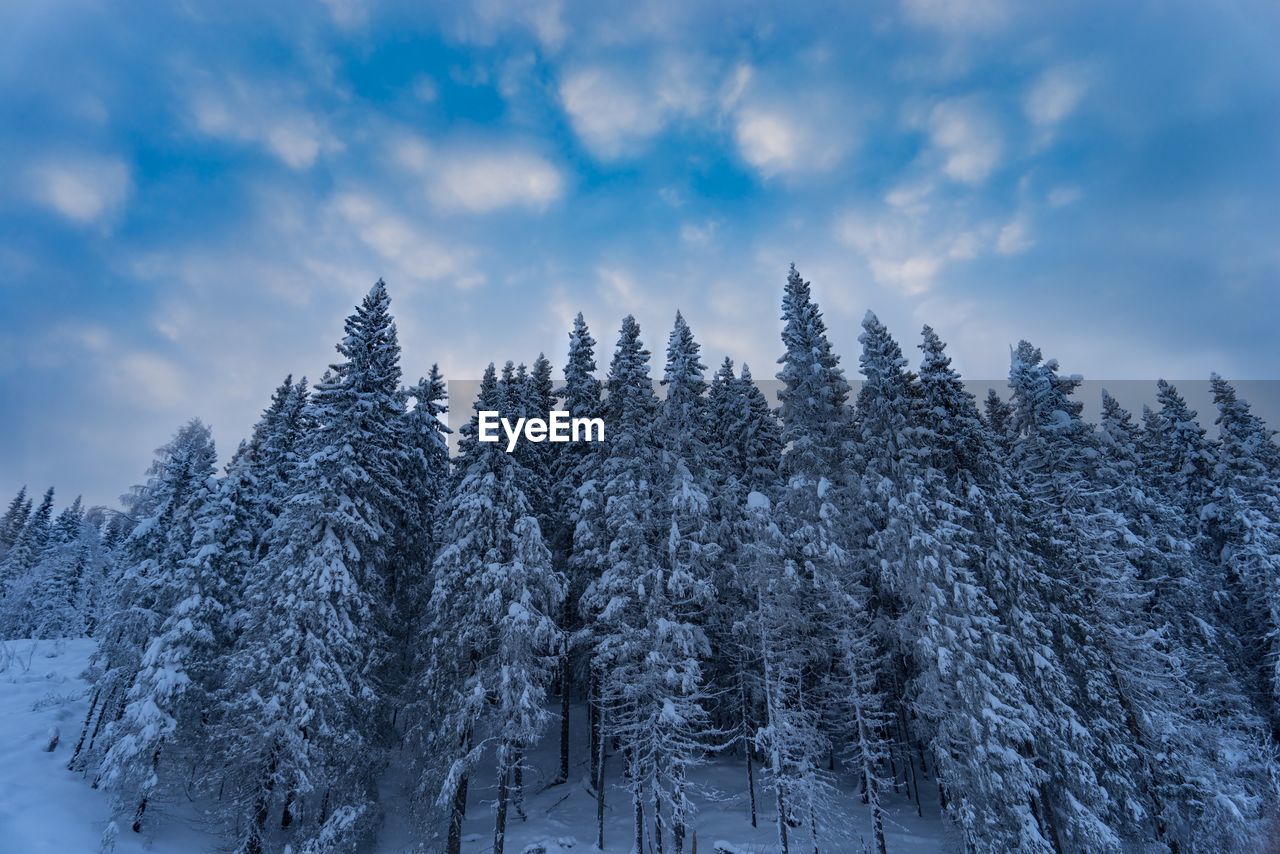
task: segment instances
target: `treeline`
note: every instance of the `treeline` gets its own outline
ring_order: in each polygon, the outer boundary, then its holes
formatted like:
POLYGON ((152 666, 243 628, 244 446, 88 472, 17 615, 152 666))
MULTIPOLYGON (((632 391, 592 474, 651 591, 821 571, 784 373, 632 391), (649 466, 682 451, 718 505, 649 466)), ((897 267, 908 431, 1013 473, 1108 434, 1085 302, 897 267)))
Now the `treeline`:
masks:
POLYGON ((112 792, 119 815, 136 831, 178 793, 198 801, 238 851, 346 851, 368 843, 381 821, 378 784, 388 766, 406 756, 424 844, 459 852, 469 787, 479 774, 496 773, 493 851, 502 854, 507 817, 522 814, 525 756, 544 737, 560 739, 559 783, 570 780, 570 744, 589 744, 601 848, 606 798, 627 793, 635 851, 684 851, 695 819, 689 772, 705 761, 740 762, 752 823, 773 822, 782 852, 848 845, 827 819, 840 799, 867 804, 877 850, 886 852, 881 803, 890 789, 920 801, 923 784, 935 789, 962 848, 973 851, 1259 850, 1276 806, 1275 750, 1280 731, 1280 445, 1228 383, 1214 375, 1215 437, 1167 382, 1137 421, 1106 394, 1099 424, 1083 421, 1073 379, 1024 341, 1012 356, 1007 401, 992 391, 981 405, 966 391, 935 332, 924 327, 916 369, 874 314, 863 319, 856 401, 807 284, 792 267, 784 290, 780 405, 774 411, 748 372, 726 359, 710 377, 691 329, 677 313, 657 393, 638 324, 627 316, 602 379, 593 337, 579 314, 560 384, 546 359, 486 370, 475 407, 521 418, 559 409, 606 420, 605 443, 501 445, 476 441, 474 416, 450 458, 440 372, 404 388, 386 287, 379 281, 346 323, 338 360, 315 386, 288 378, 220 475, 209 429, 194 421, 177 432, 111 525, 16 498, 0 525, 6 630, 46 635, 90 633, 98 639, 90 707, 70 765, 112 792), (569 709, 587 703, 587 731, 573 731, 569 709))

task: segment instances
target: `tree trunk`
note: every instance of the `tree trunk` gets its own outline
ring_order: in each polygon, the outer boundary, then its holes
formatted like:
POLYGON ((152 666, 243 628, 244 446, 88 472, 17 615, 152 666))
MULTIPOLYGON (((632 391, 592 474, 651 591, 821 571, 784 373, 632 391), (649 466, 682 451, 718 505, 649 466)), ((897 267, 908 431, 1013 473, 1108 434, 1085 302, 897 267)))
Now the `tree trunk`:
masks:
POLYGON ((92 696, 90 705, 83 724, 81 732, 67 766, 68 770, 74 770, 75 764, 81 753, 89 733, 96 708, 97 710, 100 694, 100 689, 95 689, 92 696))
POLYGON ((883 817, 879 802, 874 779, 867 778, 867 788, 871 797, 873 830, 874 838, 878 854, 886 854, 886 844, 883 823, 883 817))
POLYGON ((757 828, 757 808, 753 764, 750 716, 747 699, 745 679, 745 675, 740 673, 739 684, 740 691, 741 721, 745 756, 750 805, 750 821, 753 828, 757 828))
POLYGON ((599 742, 601 725, 598 692, 598 680, 594 669, 589 677, 588 694, 588 713, 589 721, 591 764, 590 775, 593 785, 598 773, 596 762, 601 754, 599 742))
POLYGON ((246 854, 263 854, 264 847, 263 843, 264 831, 270 808, 270 801, 275 782, 275 775, 278 765, 278 752, 273 748, 254 806, 254 811, 244 848, 246 854))
POLYGON ((504 850, 509 791, 508 782, 511 775, 510 761, 505 758, 508 751, 506 745, 500 751, 504 757, 499 761, 498 776, 498 792, 493 849, 493 854, 503 854, 504 850))
POLYGON ((513 783, 512 801, 516 816, 522 821, 526 821, 527 817, 524 808, 523 765, 524 759, 522 750, 516 750, 512 769, 513 783))
POLYGON ((596 798, 597 838, 597 849, 604 851, 605 799, 605 740, 601 735, 600 730, 603 725, 603 711, 596 708, 595 719, 595 724, 592 728, 592 735, 594 751, 593 755, 594 783, 596 798))
POLYGON ((775 782, 776 792, 777 828, 778 826, 780 847, 782 854, 789 854, 789 848, 788 829, 786 807, 785 799, 782 787, 779 783, 775 782))
MULTIPOLYGON (((462 775, 459 780, 451 806, 446 847, 447 854, 460 854, 461 849, 462 823, 465 817, 468 789, 468 779, 466 775, 462 775)), ((465 751, 470 751, 472 735, 469 729, 462 736, 461 745, 465 751)))
MULTIPOLYGON (((644 812, 641 786, 634 778, 632 782, 633 802, 634 828, 633 854, 644 854, 644 812)), ((633 768, 633 774, 638 773, 633 768)))
POLYGON ((293 807, 295 800, 297 794, 291 789, 286 793, 285 802, 282 811, 280 825, 282 829, 286 829, 290 827, 294 820, 293 807))
MULTIPOLYGON (((560 726, 560 765, 558 775, 553 784, 567 782, 570 774, 570 722, 572 683, 572 671, 568 641, 566 638, 560 662, 561 719, 560 726)), ((566 596, 565 611, 565 624, 567 627, 570 607, 566 596)))
POLYGON ((1162 801, 1157 793, 1159 780, 1155 769, 1149 759, 1150 753, 1136 716, 1121 683, 1119 676, 1115 668, 1111 666, 1110 675, 1122 710, 1125 716, 1126 725, 1142 753, 1142 761, 1150 783, 1150 793, 1154 815, 1155 833, 1157 841, 1167 846, 1172 854, 1180 854, 1180 847, 1177 841, 1167 839, 1167 828, 1162 801))
POLYGON ((675 777, 675 785, 674 800, 672 812, 672 825, 674 854, 683 854, 684 841, 686 832, 686 811, 684 766, 679 764, 675 777))
POLYGON ((654 825, 654 838, 656 845, 656 854, 664 854, 664 842, 665 830, 663 824, 660 796, 655 786, 653 797, 654 825))
POLYGON ((1047 791, 1047 784, 1042 783, 1040 787, 1040 799, 1046 832, 1056 854, 1063 854, 1063 849, 1059 837, 1056 824, 1056 819, 1047 791))
MULTIPOLYGON (((144 787, 144 793, 140 799, 135 811, 134 819, 131 826, 131 830, 135 833, 141 833, 143 818, 148 804, 150 787, 144 787)), ((154 751, 151 758, 151 778, 153 779, 157 773, 161 754, 161 750, 158 746, 154 751)))

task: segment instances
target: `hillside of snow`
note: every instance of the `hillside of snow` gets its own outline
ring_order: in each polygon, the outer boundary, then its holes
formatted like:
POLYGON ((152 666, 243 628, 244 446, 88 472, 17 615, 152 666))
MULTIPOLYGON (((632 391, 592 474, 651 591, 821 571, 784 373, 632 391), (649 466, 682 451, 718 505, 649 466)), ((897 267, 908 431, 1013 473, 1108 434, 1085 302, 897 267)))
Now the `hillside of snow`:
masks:
MULTIPOLYGON (((100 851, 112 813, 108 795, 65 767, 88 705, 88 687, 81 677, 95 644, 90 638, 61 641, 0 641, 0 851, 16 854, 89 854, 100 851), (52 751, 47 750, 54 732, 59 738, 52 751)), ((533 770, 526 777, 525 817, 514 816, 508 828, 508 852, 595 851, 595 800, 586 783, 588 758, 586 744, 574 744, 574 780, 551 787, 558 754, 557 724, 529 760, 533 770)), ((731 759, 709 763, 691 775, 700 792, 699 811, 691 826, 701 852, 713 851, 717 843, 734 852, 758 854, 777 850, 768 790, 758 788, 758 828, 750 827, 744 765, 731 759)), ((167 803, 159 806, 160 818, 135 836, 122 821, 115 842, 116 854, 177 854, 219 850, 220 838, 201 822, 195 805, 167 803)), ((915 804, 902 797, 890 798, 886 832, 888 851, 921 854, 946 850, 943 824, 938 816, 935 791, 927 785, 923 819, 916 816, 915 804)), ((434 848, 406 818, 405 793, 393 768, 385 783, 382 802, 385 819, 374 854, 408 854, 434 848)), ((463 850, 482 854, 492 848, 494 776, 488 768, 472 784, 463 850)), ((630 851, 631 813, 627 792, 614 786, 606 799, 606 852, 630 851)), ((869 822, 863 807, 852 798, 847 812, 827 816, 829 827, 843 830, 842 851, 859 852, 870 842, 869 822)), ((585 732, 585 709, 574 707, 576 732, 585 732)), ((609 768, 611 776, 620 777, 620 769, 609 768)))

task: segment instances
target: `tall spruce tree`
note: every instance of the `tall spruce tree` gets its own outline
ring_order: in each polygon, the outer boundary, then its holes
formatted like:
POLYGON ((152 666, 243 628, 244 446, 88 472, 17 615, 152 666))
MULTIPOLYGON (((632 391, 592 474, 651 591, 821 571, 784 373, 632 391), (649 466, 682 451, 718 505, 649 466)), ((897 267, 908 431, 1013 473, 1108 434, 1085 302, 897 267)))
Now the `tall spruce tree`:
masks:
POLYGON ((1225 619, 1239 653, 1238 669, 1264 699, 1260 707, 1271 723, 1273 739, 1280 740, 1280 637, 1280 481, 1275 464, 1278 452, 1273 433, 1252 411, 1248 403, 1238 397, 1232 385, 1214 373, 1211 382, 1219 432, 1210 499, 1200 513, 1206 527, 1209 554, 1220 567, 1228 615, 1225 619))
MULTIPOLYGON (((594 545, 588 546, 590 528, 598 509, 593 468, 602 454, 598 445, 571 443, 556 454, 552 461, 552 493, 556 506, 561 508, 547 534, 555 565, 566 574, 567 586, 560 621, 565 643, 561 654, 559 687, 561 706, 559 766, 556 783, 568 782, 570 772, 571 704, 576 684, 575 675, 589 667, 589 657, 574 640, 582 626, 578 605, 584 591, 599 572, 594 545), (580 538, 576 532, 581 523, 584 528, 580 538)), ((569 334, 569 347, 564 370, 564 385, 555 392, 571 417, 597 418, 600 411, 602 386, 597 377, 594 350, 596 345, 583 316, 579 312, 569 334)), ((590 707, 592 739, 598 736, 593 702, 590 707)), ((592 749, 592 785, 596 778, 594 762, 598 752, 592 749)))
POLYGON ((2 562, 6 553, 16 541, 30 514, 32 507, 31 499, 27 495, 27 489, 24 485, 9 503, 4 514, 0 518, 0 562, 2 562))
POLYGON ((633 812, 633 846, 643 851, 648 833, 645 819, 646 803, 662 803, 664 788, 660 775, 668 758, 678 755, 677 733, 664 716, 669 695, 665 685, 665 667, 675 665, 670 650, 659 646, 661 623, 671 617, 666 574, 658 544, 658 461, 652 427, 659 406, 649 376, 649 353, 640 339, 640 327, 629 315, 623 321, 607 379, 604 406, 608 443, 599 471, 599 490, 603 504, 593 542, 603 544, 600 576, 591 582, 581 599, 593 646, 592 665, 598 685, 594 699, 601 724, 600 750, 606 738, 614 738, 622 745, 633 812))
POLYGON ((848 494, 843 476, 850 449, 847 381, 829 342, 821 312, 811 296, 810 285, 791 266, 782 305, 784 355, 779 359, 780 410, 785 448, 781 462, 782 481, 774 514, 785 541, 782 556, 789 582, 789 606, 796 615, 791 627, 800 647, 777 663, 798 670, 773 672, 765 725, 757 739, 763 753, 781 757, 782 765, 771 763, 769 770, 778 798, 777 822, 784 849, 795 840, 784 837, 783 825, 808 827, 817 846, 818 817, 825 812, 827 791, 820 769, 833 746, 828 733, 808 721, 829 722, 840 705, 857 706, 861 725, 844 732, 878 813, 878 771, 872 772, 882 734, 874 732, 882 701, 872 684, 867 592, 846 546, 848 494))
POLYGON ((709 416, 699 346, 679 311, 669 338, 663 379, 666 395, 660 404, 654 427, 658 458, 660 506, 655 514, 666 517, 664 594, 666 614, 655 611, 651 618, 661 623, 653 641, 658 655, 650 659, 661 674, 664 712, 657 720, 664 729, 655 785, 655 837, 660 848, 664 809, 669 812, 675 853, 681 854, 693 805, 687 794, 687 768, 701 761, 704 753, 715 747, 707 709, 710 702, 707 669, 712 653, 707 634, 715 592, 715 569, 722 556, 716 538, 710 498, 713 453, 706 440, 709 416))
MULTIPOLYGON (((119 548, 114 576, 110 580, 111 593, 97 632, 100 639, 88 672, 95 685, 79 747, 71 759, 71 767, 93 772, 95 785, 104 777, 115 783, 117 765, 106 760, 117 743, 129 738, 130 726, 124 719, 134 681, 143 666, 144 656, 173 607, 178 603, 180 564, 190 549, 195 515, 208 481, 215 471, 216 453, 209 428, 196 419, 181 427, 172 441, 158 450, 145 484, 134 489, 124 500, 130 516, 136 523, 119 548)), ((122 798, 116 806, 127 808, 122 798)))
MULTIPOLYGON (((521 486, 529 481, 517 458, 497 443, 477 443, 469 453, 462 479, 445 505, 440 523, 441 548, 434 566, 435 583, 429 606, 430 645, 421 689, 438 708, 438 720, 423 720, 425 743, 445 746, 427 753, 451 758, 438 791, 440 805, 452 808, 484 752, 492 747, 496 757, 498 797, 493 850, 498 854, 504 850, 506 825, 517 767, 541 734, 549 717, 544 700, 562 648, 555 621, 564 593, 564 576, 554 570, 531 504, 521 486)), ((517 408, 515 373, 504 371, 507 388, 488 371, 476 408, 497 410, 509 418, 517 408)), ((451 817, 450 849, 461 844, 453 824, 461 817, 451 817)))
POLYGON ((246 583, 245 627, 229 660, 224 693, 227 721, 235 721, 221 735, 229 754, 236 801, 242 811, 240 849, 253 854, 263 850, 268 816, 279 808, 282 823, 301 841, 327 839, 333 845, 355 846, 376 822, 375 778, 378 770, 385 693, 379 679, 388 652, 385 637, 387 598, 396 581, 389 553, 396 534, 394 504, 403 495, 400 421, 403 417, 398 342, 385 283, 379 280, 345 323, 345 336, 336 347, 343 360, 333 365, 312 396, 309 416, 314 425, 304 445, 289 495, 267 538, 266 554, 246 583))

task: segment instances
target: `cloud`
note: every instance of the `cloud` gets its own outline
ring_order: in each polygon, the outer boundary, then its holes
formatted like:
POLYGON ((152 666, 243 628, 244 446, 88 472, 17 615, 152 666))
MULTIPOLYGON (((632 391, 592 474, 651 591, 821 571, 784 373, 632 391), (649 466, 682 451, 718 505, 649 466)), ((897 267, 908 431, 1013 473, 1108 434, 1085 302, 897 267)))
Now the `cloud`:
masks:
POLYGON ((353 228, 360 241, 387 262, 393 263, 402 277, 414 280, 435 280, 453 278, 456 286, 464 288, 478 284, 480 280, 469 268, 472 253, 468 249, 446 244, 430 233, 391 211, 369 195, 352 192, 339 195, 333 199, 330 208, 337 217, 353 228))
POLYGON ((1077 109, 1090 84, 1089 75, 1082 66, 1059 66, 1046 71, 1033 83, 1024 96, 1023 105, 1025 115, 1040 132, 1036 145, 1044 147, 1052 138, 1054 129, 1077 109))
POLYGON ((794 88, 782 85, 782 81, 767 79, 748 67, 740 66, 725 85, 722 97, 722 108, 731 113, 734 137, 739 153, 745 161, 763 177, 826 172, 839 163, 851 145, 848 123, 849 106, 831 92, 810 90, 799 96, 794 88))
POLYGON ((719 224, 714 220, 707 220, 700 223, 686 222, 681 225, 680 232, 680 238, 683 243, 694 246, 706 246, 711 242, 717 231, 719 224))
POLYGON ((135 352, 116 355, 113 360, 114 370, 109 373, 110 381, 118 394, 126 395, 140 405, 158 411, 171 410, 188 399, 187 383, 182 373, 173 363, 158 355, 146 352, 135 352))
POLYGON ((1074 203, 1080 199, 1082 195, 1081 191, 1078 187, 1070 186, 1060 186, 1054 188, 1048 193, 1047 200, 1050 206, 1054 208, 1061 208, 1066 207, 1074 203))
POLYGON ((245 81, 239 78, 230 78, 221 85, 204 87, 191 96, 188 107, 193 126, 199 133, 218 139, 259 145, 291 169, 304 170, 312 167, 323 152, 342 150, 342 145, 317 116, 293 103, 296 99, 280 88, 245 81))
POLYGON ((1029 231, 1029 222, 1025 216, 1019 215, 1001 228, 996 241, 996 252, 1001 255, 1012 255, 1022 253, 1032 247, 1033 243, 1029 231))
POLYGON ((51 340, 60 345, 62 358, 69 358, 82 365, 89 365, 91 374, 96 374, 95 385, 110 392, 119 401, 127 401, 133 406, 153 411, 169 410, 188 398, 190 388, 181 370, 170 360, 152 351, 132 349, 109 330, 98 325, 69 323, 52 329, 51 340), (81 351, 72 357, 68 349, 81 351))
POLYGON ((555 52, 564 44, 569 32, 564 19, 563 0, 478 0, 467 4, 458 4, 457 15, 450 28, 452 36, 464 42, 487 45, 494 44, 504 34, 513 30, 524 30, 531 34, 544 50, 555 52))
POLYGON ((560 85, 560 99, 576 133, 596 156, 607 159, 620 157, 639 142, 656 135, 666 121, 661 112, 638 88, 620 75, 601 68, 587 68, 574 71, 565 76, 560 85))
POLYGON ((353 29, 365 23, 368 17, 368 9, 364 0, 322 0, 335 24, 341 29, 353 29))
POLYGON ((997 254, 1012 254, 1030 249, 1029 223, 1020 216, 1001 226, 986 218, 976 217, 962 205, 944 198, 934 198, 934 187, 927 183, 908 183, 891 189, 885 194, 885 206, 865 206, 848 211, 835 221, 835 238, 858 253, 876 282, 909 297, 917 297, 933 289, 951 267, 997 254))
POLYGON ((538 153, 507 144, 480 146, 455 143, 447 147, 435 147, 419 136, 405 135, 392 145, 392 157, 397 164, 423 181, 427 197, 435 207, 443 211, 482 214, 515 207, 539 211, 560 199, 564 195, 566 180, 560 169, 538 153))
POLYGON ((560 171, 540 156, 526 151, 512 150, 472 153, 457 152, 444 158, 436 171, 428 191, 433 202, 443 209, 479 213, 517 206, 540 210, 561 197, 564 187, 564 179, 560 171))
POLYGON ((1002 29, 1012 18, 1012 10, 1005 0, 902 0, 902 9, 906 20, 915 25, 950 33, 987 33, 1002 29))
POLYGON ((558 92, 561 103, 575 132, 597 158, 611 160, 638 153, 647 141, 656 136, 675 119, 700 115, 709 108, 711 100, 705 84, 712 71, 693 60, 663 56, 654 61, 653 67, 629 73, 610 66, 595 65, 572 68, 561 79, 558 92))
POLYGON ((51 160, 36 164, 29 171, 28 178, 33 199, 77 224, 86 225, 94 223, 113 213, 123 205, 131 191, 130 168, 120 158, 95 155, 81 155, 63 159, 51 160))
POLYGON ((942 171, 951 179, 971 185, 978 185, 984 182, 999 165, 1004 146, 1003 139, 999 126, 982 104, 972 96, 946 100, 934 105, 928 116, 926 124, 931 142, 942 158, 942 171))

